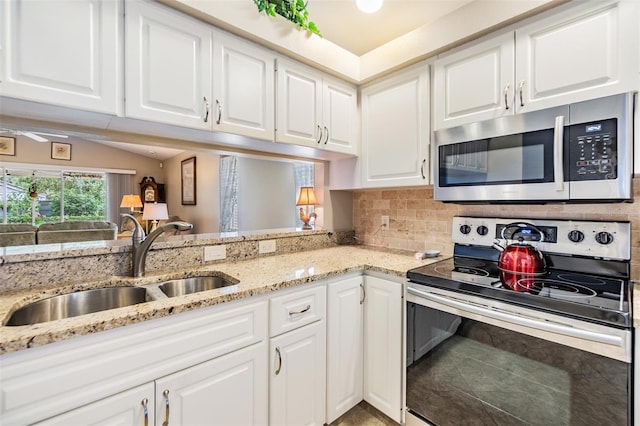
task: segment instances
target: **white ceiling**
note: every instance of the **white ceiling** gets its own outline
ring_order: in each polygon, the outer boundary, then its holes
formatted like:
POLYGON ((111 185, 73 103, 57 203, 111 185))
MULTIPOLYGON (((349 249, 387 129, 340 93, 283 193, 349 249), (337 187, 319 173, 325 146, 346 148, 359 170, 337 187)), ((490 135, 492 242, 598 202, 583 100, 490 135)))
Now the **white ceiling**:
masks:
POLYGON ((316 24, 324 38, 358 56, 362 55, 386 43, 420 27, 431 23, 473 0, 385 0, 381 9, 373 14, 362 13, 356 6, 355 0, 308 0, 309 20, 316 24))

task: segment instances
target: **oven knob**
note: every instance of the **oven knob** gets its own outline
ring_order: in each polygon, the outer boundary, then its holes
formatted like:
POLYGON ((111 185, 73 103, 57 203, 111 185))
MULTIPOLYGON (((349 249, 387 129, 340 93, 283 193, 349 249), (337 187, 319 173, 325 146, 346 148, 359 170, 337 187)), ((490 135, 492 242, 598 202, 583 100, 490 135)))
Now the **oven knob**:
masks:
POLYGON ((482 225, 477 228, 477 232, 480 236, 484 236, 488 234, 489 231, 487 226, 483 225, 482 225))
POLYGON ((460 226, 460 232, 465 235, 469 234, 471 232, 471 228, 469 225, 465 224, 460 226))
POLYGON ((584 233, 578 230, 571 230, 568 235, 568 239, 573 242, 576 243, 582 242, 584 239, 584 233))
POLYGON ((596 242, 601 243, 599 244, 607 245, 612 243, 614 239, 614 237, 611 233, 604 231, 600 232, 598 232, 595 237, 596 242))

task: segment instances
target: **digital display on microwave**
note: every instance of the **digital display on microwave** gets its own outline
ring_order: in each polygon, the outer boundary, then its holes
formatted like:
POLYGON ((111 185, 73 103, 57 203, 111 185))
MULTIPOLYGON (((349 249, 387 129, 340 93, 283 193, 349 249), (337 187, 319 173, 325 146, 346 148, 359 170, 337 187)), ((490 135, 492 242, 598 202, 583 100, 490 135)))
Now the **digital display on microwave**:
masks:
POLYGON ((586 133, 598 132, 602 131, 602 124, 600 123, 596 123, 598 124, 592 124, 586 125, 585 130, 586 133))

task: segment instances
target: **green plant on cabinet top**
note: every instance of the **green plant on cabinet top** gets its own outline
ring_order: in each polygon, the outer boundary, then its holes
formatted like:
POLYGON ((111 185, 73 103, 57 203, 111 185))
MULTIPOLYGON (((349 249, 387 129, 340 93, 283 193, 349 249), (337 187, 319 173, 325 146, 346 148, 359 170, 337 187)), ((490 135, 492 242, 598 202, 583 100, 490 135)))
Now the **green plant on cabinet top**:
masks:
POLYGON ((307 4, 302 0, 254 0, 259 12, 263 11, 270 16, 274 16, 279 15, 294 23, 300 27, 310 32, 322 37, 321 33, 314 22, 308 20, 309 13, 307 9, 307 4))

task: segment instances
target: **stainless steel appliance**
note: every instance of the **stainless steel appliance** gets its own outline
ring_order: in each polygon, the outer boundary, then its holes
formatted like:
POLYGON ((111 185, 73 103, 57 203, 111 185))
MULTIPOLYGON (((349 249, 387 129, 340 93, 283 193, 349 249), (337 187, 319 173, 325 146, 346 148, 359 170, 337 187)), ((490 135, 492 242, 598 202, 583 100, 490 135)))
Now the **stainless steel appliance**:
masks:
POLYGON ((407 274, 407 324, 406 425, 457 425, 632 425, 632 329, 630 284, 630 226, 628 222, 612 222, 454 217, 453 225, 454 257, 411 270, 407 274), (546 258, 546 274, 522 277, 521 288, 511 288, 501 281, 498 267, 499 251, 491 245, 501 237, 503 229, 512 222, 532 223, 541 233, 524 226, 505 228, 506 243, 522 241, 537 247, 546 258))
POLYGON ((434 194, 436 200, 456 202, 494 202, 515 201, 628 200, 632 198, 631 182, 633 171, 633 116, 636 99, 635 92, 618 95, 470 124, 435 132, 436 152, 434 194))

